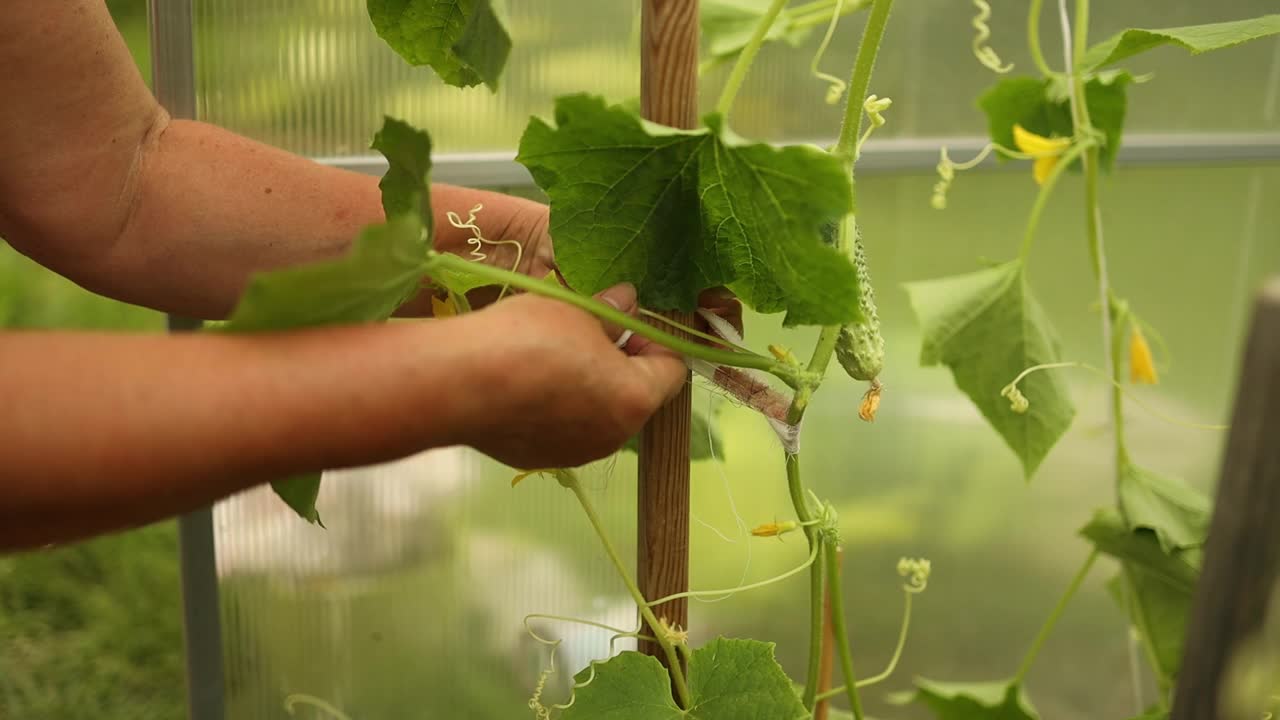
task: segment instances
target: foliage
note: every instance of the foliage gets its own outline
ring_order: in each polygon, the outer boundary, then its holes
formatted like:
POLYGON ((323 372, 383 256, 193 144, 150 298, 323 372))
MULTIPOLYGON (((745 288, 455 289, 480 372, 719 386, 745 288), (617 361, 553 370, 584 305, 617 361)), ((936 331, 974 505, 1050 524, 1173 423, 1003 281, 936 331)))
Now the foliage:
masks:
POLYGON ((1154 30, 1146 29, 1127 29, 1091 47, 1078 62, 1083 70, 1094 70, 1166 44, 1176 44, 1195 54, 1231 47, 1252 40, 1280 33, 1280 13, 1252 19, 1185 27, 1154 30))
POLYGON ((667 672, 655 658, 632 652, 625 652, 605 662, 583 670, 575 679, 578 685, 575 701, 562 715, 563 720, 609 718, 616 720, 651 720, 687 718, 694 720, 798 720, 807 714, 793 690, 790 681, 774 659, 772 644, 749 640, 735 640, 720 638, 692 652, 688 672, 692 703, 686 711, 675 705, 667 672))
POLYGON ((1060 378, 1044 372, 1026 379, 1025 395, 1034 398, 1028 409, 1018 413, 1001 395, 1001 389, 1026 367, 1060 361, 1058 343, 1043 311, 1031 295, 1021 261, 1014 261, 969 274, 909 284, 906 289, 924 331, 920 362, 924 365, 944 364, 951 370, 960 389, 966 393, 1022 462, 1025 473, 1029 478, 1071 423, 1075 411, 1060 378))
POLYGON ((1021 685, 1014 681, 966 683, 941 682, 917 678, 913 681, 917 690, 895 696, 894 701, 900 704, 915 703, 923 705, 939 720, 1039 720, 1039 716, 1032 706, 1021 685))
POLYGON ((0 557, 0 717, 28 720, 97 720, 104 717, 128 717, 143 720, 166 720, 184 715, 184 681, 176 531, 171 523, 54 549, 0 557), (139 628, 139 618, 146 618, 145 630, 139 628))
POLYGON ((469 87, 483 83, 495 92, 511 48, 510 39, 490 0, 368 0, 369 15, 378 34, 407 61, 414 65, 427 65, 433 68, 446 83, 460 87, 469 87))
POLYGON ((557 261, 568 283, 580 292, 592 294, 626 279, 638 285, 641 302, 654 308, 692 310, 701 289, 728 285, 747 305, 762 313, 787 311, 787 324, 835 324, 858 318, 857 276, 849 258, 821 242, 822 225, 842 217, 851 210, 847 175, 836 158, 809 147, 774 148, 739 140, 713 114, 698 131, 679 131, 647 124, 620 107, 607 107, 603 99, 573 95, 557 99, 554 128, 539 119, 532 120, 521 142, 518 160, 527 166, 552 203, 551 231, 556 240, 557 261))

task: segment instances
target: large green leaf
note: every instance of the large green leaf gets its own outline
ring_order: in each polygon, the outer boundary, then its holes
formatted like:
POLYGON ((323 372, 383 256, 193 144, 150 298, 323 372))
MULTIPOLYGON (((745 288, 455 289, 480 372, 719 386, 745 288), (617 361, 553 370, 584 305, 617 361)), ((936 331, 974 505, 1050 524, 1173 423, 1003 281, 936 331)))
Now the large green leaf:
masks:
POLYGON ((1210 503, 1207 497, 1180 481, 1155 474, 1130 463, 1123 465, 1118 484, 1119 503, 1131 529, 1147 529, 1154 532, 1163 551, 1167 554, 1181 549, 1198 547, 1204 544, 1210 521, 1210 503))
POLYGON ((511 49, 510 38, 501 20, 495 13, 491 0, 368 0, 367 5, 369 16, 379 36, 410 64, 431 66, 446 83, 459 87, 469 87, 482 83, 495 90, 511 49))
POLYGON ((938 720, 1038 720, 1039 716, 1019 684, 1010 682, 950 683, 917 678, 913 681, 917 691, 897 694, 891 697, 891 701, 897 704, 919 703, 927 707, 938 720))
POLYGON ((958 387, 967 394, 1021 461, 1027 478, 1031 476, 1071 422, 1075 411, 1062 381, 1053 371, 1032 373, 1018 385, 1031 404, 1025 413, 1015 412, 1000 391, 1027 367, 1059 361, 1059 347, 1045 314, 1030 292, 1020 260, 972 273, 907 284, 909 299, 923 329, 922 365, 944 364, 951 369, 958 387))
MULTIPOLYGON (((1055 80, 1035 77, 1012 77, 1002 79, 982 94, 977 102, 988 118, 988 130, 992 141, 1007 148, 1016 149, 1013 132, 1015 124, 1044 137, 1071 137, 1074 129, 1067 90, 1055 80)), ((1085 86, 1086 103, 1090 109, 1090 123, 1104 134, 1105 143, 1099 150, 1100 161, 1105 170, 1112 167, 1122 141, 1127 105, 1127 87, 1136 80, 1132 74, 1122 70, 1099 73, 1090 76, 1085 86)))
POLYGON ((568 283, 582 293, 595 293, 624 280, 637 285, 642 303, 653 308, 692 310, 701 289, 727 284, 748 305, 763 313, 787 311, 786 324, 839 324, 859 319, 858 280, 851 260, 821 241, 821 227, 850 212, 849 178, 839 160, 815 148, 800 146, 777 149, 764 144, 748 144, 730 134, 714 115, 701 130, 679 131, 646 123, 620 107, 608 107, 602 99, 578 94, 557 99, 554 127, 535 117, 521 140, 519 158, 551 200, 551 234, 555 238, 557 261, 568 283))
POLYGON ((750 640, 720 638, 693 652, 686 676, 692 704, 685 711, 674 703, 667 672, 655 658, 628 651, 582 671, 574 680, 587 685, 576 690, 574 701, 560 716, 562 720, 798 720, 808 716, 789 680, 774 658, 773 644, 750 640))
POLYGON ((1127 29, 1091 47, 1079 61, 1080 68, 1092 70, 1166 44, 1176 44, 1195 54, 1230 47, 1252 40, 1280 33, 1280 14, 1273 14, 1251 19, 1193 26, 1162 29, 1127 29))

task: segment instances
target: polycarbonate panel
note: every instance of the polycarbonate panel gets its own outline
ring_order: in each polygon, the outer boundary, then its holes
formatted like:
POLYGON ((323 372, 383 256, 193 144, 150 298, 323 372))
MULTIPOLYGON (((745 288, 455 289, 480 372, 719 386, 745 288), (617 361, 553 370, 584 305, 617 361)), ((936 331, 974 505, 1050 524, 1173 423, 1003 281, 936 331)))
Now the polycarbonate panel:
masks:
MULTIPOLYGON (((633 0, 510 0, 508 5, 514 48, 498 94, 481 87, 463 91, 443 85, 429 69, 410 68, 378 40, 367 18, 364 0, 194 0, 197 13, 197 64, 200 117, 311 157, 363 154, 384 113, 393 114, 431 130, 439 151, 514 149, 530 114, 549 114, 555 95, 590 91, 620 102, 638 94, 638 4, 633 0)), ((871 91, 895 99, 889 124, 877 137, 932 136, 982 133, 986 127, 973 99, 999 77, 977 64, 971 53, 973 5, 959 0, 901 2, 894 12, 871 91)), ((1129 127, 1135 131, 1280 131, 1274 116, 1280 86, 1280 40, 1267 40, 1197 58, 1168 47, 1123 64, 1139 73, 1155 73, 1150 82, 1133 88, 1129 127)), ((742 134, 771 140, 833 137, 838 129, 839 109, 822 104, 826 85, 810 77, 807 67, 821 33, 819 27, 802 48, 770 47, 762 53, 739 98, 733 121, 742 134)), ((1092 35, 1098 40, 1127 26, 1165 27, 1242 18, 1276 11, 1274 0, 1227 0, 1211 3, 1134 0, 1093 4, 1092 35)), ((1020 73, 1035 72, 1025 50, 1025 3, 995 2, 990 44, 1020 73)), ((845 19, 821 67, 847 77, 864 17, 857 14, 845 19)), ((1042 36, 1050 64, 1060 66, 1055 1, 1046 4, 1042 36)), ((722 67, 709 73, 703 83, 704 107, 711 108, 728 71, 722 67)))
MULTIPOLYGON (((445 450, 387 467, 328 476, 319 506, 328 530, 306 526, 263 488, 221 504, 216 512, 230 712, 236 719, 283 718, 282 703, 293 694, 315 695, 357 720, 452 717, 500 720, 522 717, 547 655, 521 624, 526 613, 551 613, 629 629, 635 620, 627 598, 570 493, 541 477, 510 488, 511 471, 465 451, 445 450)), ((975 269, 979 258, 1009 258, 1021 238, 1022 213, 1036 192, 1028 172, 961 174, 943 213, 928 208, 934 178, 927 175, 869 175, 862 184, 866 245, 875 275, 889 357, 879 421, 868 427, 854 417, 862 387, 835 372, 810 408, 803 442, 808 483, 837 506, 846 543, 846 587, 853 644, 863 673, 878 672, 896 640, 902 598, 894 566, 900 556, 929 556, 935 567, 929 590, 916 600, 912 633, 899 671, 884 689, 902 689, 913 675, 959 680, 1006 678, 1088 550, 1074 533, 1097 507, 1111 502, 1105 389, 1089 373, 1064 371, 1080 412, 1071 430, 1028 485, 1015 458, 941 368, 918 368, 919 334, 900 283, 975 269)), ((1163 415, 1207 424, 1228 418, 1248 300, 1264 277, 1280 269, 1280 166, 1270 167, 1122 169, 1105 181, 1104 208, 1112 277, 1118 290, 1165 338, 1161 386, 1134 390, 1163 415)), ((790 516, 780 448, 760 417, 725 403, 715 421, 724 437, 725 462, 694 464, 691 572, 695 589, 718 589, 771 577, 804 561, 803 539, 750 539, 745 528, 790 516)), ((1133 713, 1125 624, 1102 587, 1113 567, 1103 561, 1072 605, 1030 675, 1030 690, 1045 717, 1125 717, 1133 713)), ((1047 208, 1029 264, 1034 289, 1062 336, 1064 358, 1099 363, 1099 330, 1077 188, 1068 188, 1047 208)), ((711 604, 691 604, 692 640, 696 645, 720 634, 777 641, 779 659, 794 678, 803 675, 806 583, 801 577, 711 604)), ((1130 404, 1129 444, 1137 461, 1208 490, 1216 478, 1222 433, 1173 426, 1130 404)), ((583 474, 625 559, 634 555, 634 459, 624 456, 583 474)), ((558 666, 572 672, 607 654, 609 631, 542 621, 536 630, 548 639, 565 638, 558 666)), ((776 318, 748 317, 752 345, 809 346, 812 334, 781 331, 776 318)), ((876 717, 895 716, 873 689, 865 696, 876 717)), ((549 680, 548 698, 563 698, 567 674, 549 680)), ((698 392, 694 401, 705 408, 711 396, 698 392)))

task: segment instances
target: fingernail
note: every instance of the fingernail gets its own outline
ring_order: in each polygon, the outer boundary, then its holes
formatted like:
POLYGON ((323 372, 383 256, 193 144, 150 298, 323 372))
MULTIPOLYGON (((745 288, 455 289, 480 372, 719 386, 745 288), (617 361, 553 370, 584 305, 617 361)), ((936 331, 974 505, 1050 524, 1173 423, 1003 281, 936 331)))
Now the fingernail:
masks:
POLYGON ((637 300, 637 292, 635 286, 630 283, 621 283, 605 290, 599 295, 599 299, 618 310, 628 310, 636 304, 637 300))

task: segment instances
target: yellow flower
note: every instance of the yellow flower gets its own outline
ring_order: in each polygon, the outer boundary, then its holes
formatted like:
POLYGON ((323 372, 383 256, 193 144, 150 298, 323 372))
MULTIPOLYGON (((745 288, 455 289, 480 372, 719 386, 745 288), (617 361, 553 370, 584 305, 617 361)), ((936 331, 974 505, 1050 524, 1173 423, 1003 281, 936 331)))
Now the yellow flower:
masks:
POLYGON ((451 297, 447 297, 443 300, 433 295, 431 298, 432 312, 433 317, 440 318, 452 317, 457 315, 457 309, 451 297))
POLYGON ((1129 349, 1130 379, 1132 383, 1153 384, 1158 384, 1158 374, 1154 365, 1152 353, 1149 345, 1139 326, 1135 324, 1132 328, 1129 349))
POLYGON ((1047 138, 1028 131, 1016 123, 1013 127, 1013 133, 1016 147, 1019 151, 1028 155, 1034 156, 1033 175, 1038 184, 1042 184, 1057 164, 1061 156, 1071 144, 1071 138, 1047 138))
POLYGON ((877 380, 873 380, 869 389, 865 392, 860 405, 859 412, 860 419, 867 422, 874 422, 880 403, 883 386, 877 380))
POLYGON ((751 530, 751 535, 759 537, 778 537, 788 532, 796 530, 799 526, 798 522, 790 521, 763 524, 751 530))

